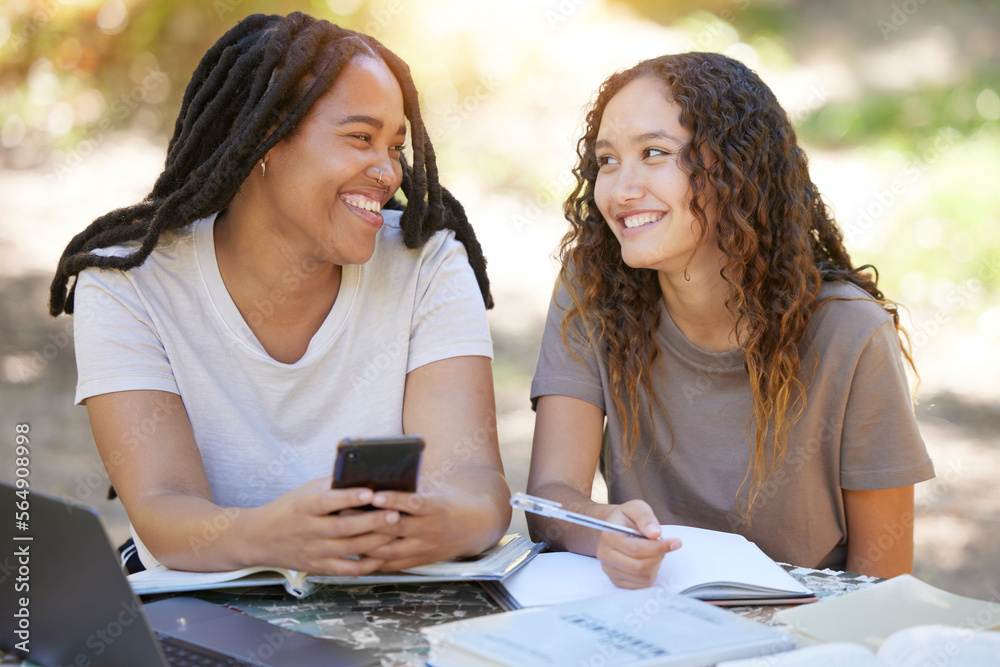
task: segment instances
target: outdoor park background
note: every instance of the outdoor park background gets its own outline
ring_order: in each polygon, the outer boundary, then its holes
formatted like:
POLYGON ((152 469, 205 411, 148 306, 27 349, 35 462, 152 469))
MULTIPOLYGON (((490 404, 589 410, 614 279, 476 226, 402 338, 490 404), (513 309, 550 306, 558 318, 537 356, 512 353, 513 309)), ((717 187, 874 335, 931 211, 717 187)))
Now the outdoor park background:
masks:
MULTIPOLYGON (((442 180, 464 203, 487 252, 497 306, 491 313, 502 448, 512 491, 524 490, 533 418, 526 398, 555 269, 550 257, 564 229, 559 205, 570 189, 573 148, 588 100, 606 75, 646 57, 686 50, 722 51, 749 63, 770 84, 795 122, 811 160, 812 175, 836 212, 856 264, 876 263, 885 293, 903 303, 921 377, 916 410, 939 477, 917 487, 916 576, 951 591, 1000 601, 1000 381, 1000 224, 1000 127, 1000 3, 984 0, 949 1, 714 0, 703 2, 636 0, 331 0, 262 2, 257 0, 9 0, 0 6, 0 438, 0 476, 13 479, 15 424, 30 423, 32 488, 90 503, 99 509, 115 543, 128 532, 120 503, 103 499, 107 485, 83 408, 72 406, 75 377, 71 318, 46 316, 47 286, 58 255, 70 237, 99 214, 140 200, 159 173, 181 95, 198 59, 220 35, 248 13, 302 10, 375 35, 410 63, 439 157, 442 180)), ((511 528, 523 530, 523 516, 511 528)))

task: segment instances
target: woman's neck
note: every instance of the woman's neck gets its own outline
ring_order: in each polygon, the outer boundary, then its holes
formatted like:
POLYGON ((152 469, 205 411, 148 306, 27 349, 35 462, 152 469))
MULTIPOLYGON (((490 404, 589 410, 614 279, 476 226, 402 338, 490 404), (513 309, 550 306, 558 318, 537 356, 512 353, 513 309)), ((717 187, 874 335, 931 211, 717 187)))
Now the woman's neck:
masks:
POLYGON ((295 252, 289 244, 252 218, 237 216, 231 208, 218 214, 213 231, 218 267, 227 291, 244 320, 266 352, 273 358, 284 363, 293 363, 304 355, 313 337, 327 318, 338 296, 343 267, 322 261, 307 253, 295 252))
POLYGON ((678 328, 691 343, 702 349, 712 352, 723 352, 739 347, 739 339, 734 328, 733 317, 725 303, 729 293, 728 285, 719 273, 719 267, 692 266, 678 274, 659 271, 658 275, 664 302, 671 318, 678 328))
POLYGON ((229 208, 219 213, 214 228, 216 254, 222 276, 228 290, 252 297, 294 302, 311 301, 319 294, 335 294, 341 278, 341 267, 322 260, 306 250, 297 248, 272 230, 260 216, 249 215, 234 201, 229 208))

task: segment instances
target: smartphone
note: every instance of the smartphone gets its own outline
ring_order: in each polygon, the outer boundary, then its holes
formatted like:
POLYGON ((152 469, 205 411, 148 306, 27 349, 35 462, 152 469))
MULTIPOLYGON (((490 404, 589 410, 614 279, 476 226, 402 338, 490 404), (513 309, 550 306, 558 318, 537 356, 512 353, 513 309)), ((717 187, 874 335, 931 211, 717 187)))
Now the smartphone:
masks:
MULTIPOLYGON (((376 491, 383 490, 416 492, 424 441, 419 435, 380 438, 346 438, 338 444, 333 476, 333 488, 345 488, 366 487, 376 491)), ((374 506, 368 505, 357 509, 374 510, 374 506)))

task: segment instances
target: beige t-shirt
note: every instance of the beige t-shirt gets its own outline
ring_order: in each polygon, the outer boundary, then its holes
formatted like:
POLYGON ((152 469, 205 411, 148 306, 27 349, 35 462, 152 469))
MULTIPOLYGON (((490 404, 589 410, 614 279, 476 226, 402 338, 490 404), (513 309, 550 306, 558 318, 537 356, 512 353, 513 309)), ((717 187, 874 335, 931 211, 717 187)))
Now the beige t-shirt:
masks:
MULTIPOLYGON (((749 527, 736 508, 737 494, 750 463, 749 420, 753 404, 742 351, 708 352, 693 345, 675 325, 660 300, 660 323, 654 337, 661 352, 662 366, 655 364, 653 386, 667 414, 655 407, 650 416, 644 394, 640 419, 642 439, 631 462, 625 461, 621 420, 611 400, 606 354, 587 343, 579 318, 574 318, 568 340, 583 363, 566 350, 561 337, 561 320, 571 300, 562 287, 551 304, 531 393, 533 402, 542 395, 571 395, 599 406, 607 415, 601 468, 609 488, 609 501, 615 504, 638 498, 648 501, 661 523, 687 525, 743 534, 776 560, 802 566, 843 568, 846 561, 847 527, 841 489, 868 490, 910 485, 935 475, 916 423, 896 333, 889 315, 860 288, 840 282, 823 284, 819 297, 836 296, 862 301, 831 300, 817 309, 799 348, 807 394, 806 410, 790 432, 784 466, 764 483, 754 503, 749 527)), ((739 507, 746 507, 749 483, 739 493, 739 507)))

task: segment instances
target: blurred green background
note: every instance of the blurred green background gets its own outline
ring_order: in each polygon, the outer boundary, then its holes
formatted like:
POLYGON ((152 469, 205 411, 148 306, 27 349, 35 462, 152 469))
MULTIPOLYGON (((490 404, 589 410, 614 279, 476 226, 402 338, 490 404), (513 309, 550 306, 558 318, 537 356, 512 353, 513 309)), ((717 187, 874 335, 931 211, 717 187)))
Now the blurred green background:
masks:
POLYGON ((933 302, 952 285, 979 278, 991 295, 1000 283, 999 271, 986 271, 1000 250, 996 180, 1000 107, 1000 3, 989 1, 826 2, 799 0, 718 0, 703 2, 552 0, 497 2, 436 2, 412 0, 331 0, 327 1, 193 0, 8 0, 0 16, 0 115, 3 119, 1 161, 9 169, 51 164, 56 176, 73 168, 82 142, 94 142, 111 130, 127 129, 159 140, 170 133, 187 78, 206 49, 243 15, 303 10, 379 37, 409 62, 438 132, 443 167, 472 174, 484 190, 510 189, 530 198, 544 194, 567 159, 564 153, 553 156, 551 136, 565 139, 576 127, 546 122, 587 101, 586 85, 646 54, 691 48, 727 52, 760 69, 798 122, 802 142, 835 162, 864 165, 868 177, 849 180, 855 191, 833 202, 855 248, 879 262, 887 290, 905 302, 933 302), (481 108, 488 105, 512 112, 505 118, 481 108))
POLYGON ((685 50, 720 51, 745 61, 773 88, 798 128, 815 180, 838 216, 855 263, 877 265, 885 294, 903 303, 921 377, 917 413, 938 469, 939 479, 918 487, 917 576, 952 590, 999 599, 1000 494, 995 487, 1000 409, 1000 224, 1000 4, 993 0, 903 1, 739 0, 678 1, 632 0, 277 0, 8 0, 0 6, 0 383, 3 394, 3 434, 18 420, 34 419, 48 449, 35 454, 41 486, 100 505, 113 536, 121 534, 121 508, 99 500, 100 472, 83 409, 71 408, 74 372, 68 321, 44 316, 45 285, 61 247, 96 215, 140 199, 156 177, 187 80, 204 51, 241 18, 251 13, 307 12, 374 35, 409 62, 438 154, 443 182, 466 204, 487 252, 498 306, 490 315, 495 339, 501 438, 513 490, 523 490, 532 422, 526 394, 555 268, 549 257, 565 228, 559 205, 572 186, 569 172, 585 106, 605 76, 643 58, 685 50))

